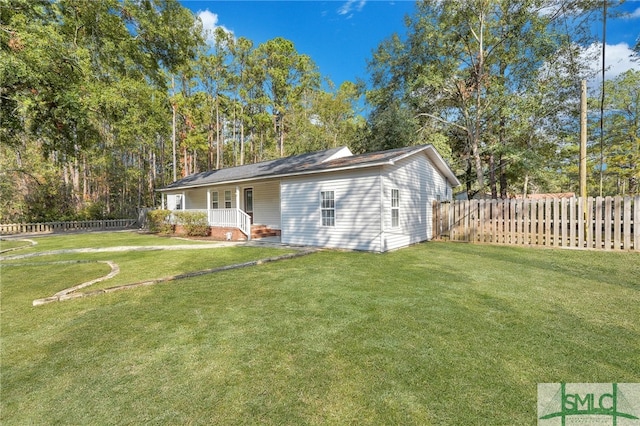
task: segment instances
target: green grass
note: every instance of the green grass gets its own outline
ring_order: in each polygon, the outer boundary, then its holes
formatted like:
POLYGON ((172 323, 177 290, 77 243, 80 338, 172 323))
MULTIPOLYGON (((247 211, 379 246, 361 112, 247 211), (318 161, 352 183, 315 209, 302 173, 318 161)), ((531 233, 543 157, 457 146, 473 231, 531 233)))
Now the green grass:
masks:
POLYGON ((40 297, 49 296, 59 291, 108 274, 111 270, 107 264, 94 265, 94 270, 99 271, 92 275, 82 275, 76 279, 69 277, 62 280, 49 280, 45 277, 53 268, 65 271, 75 270, 76 264, 55 265, 55 262, 81 261, 82 262, 113 261, 120 267, 120 273, 113 278, 95 284, 82 290, 94 290, 159 278, 168 277, 187 272, 197 271, 256 260, 292 252, 292 250, 266 248, 262 247, 236 247, 214 248, 217 243, 162 237, 127 232, 119 233, 84 234, 40 237, 36 246, 7 253, 7 257, 66 249, 129 246, 173 246, 177 244, 211 244, 212 249, 175 251, 158 250, 91 253, 72 253, 48 255, 5 261, 4 275, 11 276, 6 274, 10 272, 17 276, 12 280, 23 281, 32 274, 50 282, 50 287, 40 297))
MULTIPOLYGON (((264 248, 260 247, 229 247, 202 250, 166 251, 159 250, 135 252, 125 252, 52 255, 21 260, 7 261, 3 272, 14 272, 21 276, 23 273, 30 274, 34 271, 43 270, 45 274, 53 268, 60 268, 64 270, 73 270, 77 265, 71 264, 54 265, 54 262, 66 262, 73 261, 92 262, 108 260, 116 263, 120 268, 120 273, 112 278, 95 284, 82 290, 86 291, 133 283, 160 278, 170 277, 187 272, 198 271, 257 260, 293 252, 292 250, 264 248), (19 266, 9 268, 13 263, 19 266), (20 268, 19 273, 14 270, 20 268)), ((42 294, 41 297, 49 296, 56 292, 108 274, 111 270, 107 264, 100 264, 100 272, 93 276, 82 276, 78 281, 67 279, 57 282, 51 281, 51 294, 42 294)), ((25 278, 15 278, 21 280, 25 278)))
MULTIPOLYGON (((42 236, 29 236, 25 238, 35 241, 37 245, 14 252, 6 253, 7 256, 27 253, 91 247, 143 246, 164 245, 179 245, 200 244, 204 241, 182 239, 152 234, 140 234, 134 231, 122 231, 120 232, 102 232, 71 234, 61 234, 42 236)), ((20 245, 29 245, 26 243, 14 239, 1 241, 3 249, 5 244, 20 245)))
MULTIPOLYGON (((2 251, 6 251, 9 252, 22 247, 26 247, 30 246, 30 243, 26 241, 9 239, 0 239, 0 256, 2 251)), ((6 253, 7 256, 10 253, 6 253)))
MULTIPOLYGON (((300 258, 96 297, 33 307, 30 301, 63 282, 100 274, 99 264, 79 264, 62 274, 40 268, 2 268, 2 375, 0 423, 5 424, 327 424, 378 424, 527 425, 536 423, 536 384, 543 382, 640 382, 640 259, 639 254, 546 250, 430 242, 384 255, 327 251, 300 258)), ((158 259, 157 268, 167 259, 158 259)))

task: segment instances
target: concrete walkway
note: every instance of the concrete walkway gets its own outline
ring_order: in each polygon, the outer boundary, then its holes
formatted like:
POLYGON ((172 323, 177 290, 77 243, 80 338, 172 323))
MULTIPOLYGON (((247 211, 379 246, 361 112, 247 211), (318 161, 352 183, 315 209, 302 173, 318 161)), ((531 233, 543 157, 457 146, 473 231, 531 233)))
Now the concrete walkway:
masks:
POLYGON ((66 254, 81 253, 98 253, 117 252, 140 251, 175 250, 193 250, 212 249, 219 248, 242 245, 247 243, 241 242, 221 242, 217 243, 211 243, 184 245, 164 245, 142 246, 123 246, 96 248, 64 249, 9 256, 0 256, 0 261, 7 260, 16 260, 42 256, 66 254))
MULTIPOLYGON (((45 262, 40 264, 62 265, 86 263, 103 263, 109 265, 111 271, 106 275, 62 290, 49 297, 33 300, 33 306, 38 306, 49 303, 91 296, 156 284, 246 267, 303 256, 316 252, 317 249, 282 244, 279 237, 275 238, 266 238, 247 241, 225 241, 205 242, 198 244, 163 245, 143 246, 122 246, 98 248, 85 248, 53 250, 33 253, 4 256, 0 256, 0 261, 29 259, 36 257, 66 254, 106 253, 137 251, 184 250, 202 250, 237 246, 267 247, 292 249, 296 252, 277 256, 236 264, 186 273, 173 276, 159 278, 102 289, 80 292, 79 290, 89 287, 94 284, 107 280, 117 275, 120 271, 119 265, 110 260, 85 261, 79 260, 45 262)), ((27 241, 30 245, 0 251, 2 253, 31 247, 38 244, 33 240, 19 237, 10 239, 27 241)), ((2 265, 6 267, 33 265, 28 263, 2 265)))
MULTIPOLYGON (((24 246, 14 247, 7 249, 0 249, 0 254, 3 253, 20 250, 23 249, 37 245, 37 242, 33 240, 24 238, 7 238, 3 236, 3 237, 0 238, 0 241, 13 241, 11 240, 20 241, 24 241, 30 244, 28 246, 24 246)), ((2 258, 0 255, 0 260, 2 260, 2 258)))
POLYGON ((318 251, 314 249, 307 249, 292 253, 236 264, 229 265, 171 276, 122 285, 85 292, 76 291, 96 283, 110 278, 116 275, 119 271, 118 265, 110 261, 97 261, 101 263, 106 263, 110 265, 112 270, 108 275, 61 291, 49 297, 33 300, 33 306, 37 306, 49 303, 68 300, 109 293, 152 285, 160 283, 174 281, 186 278, 190 278, 225 271, 259 265, 272 262, 304 256, 318 251))
MULTIPOLYGON (((119 265, 110 260, 86 261, 78 260, 45 262, 38 265, 47 264, 54 265, 88 263, 103 263, 109 265, 111 270, 107 275, 68 288, 58 292, 51 296, 34 300, 32 306, 38 306, 49 303, 74 299, 141 287, 159 283, 172 281, 246 267, 303 256, 316 252, 318 250, 302 247, 293 247, 279 243, 279 237, 278 241, 265 239, 246 242, 214 242, 198 244, 165 245, 143 246, 123 246, 99 248, 87 248, 55 250, 18 255, 6 256, 0 256, 0 261, 11 260, 20 260, 43 256, 66 254, 105 253, 137 251, 182 250, 197 250, 214 249, 235 246, 246 246, 284 248, 292 249, 296 252, 252 261, 185 273, 173 276, 159 278, 102 289, 83 292, 78 291, 92 285, 109 279, 117 275, 120 271, 119 265)), ((8 264, 5 267, 32 265, 28 263, 8 264)), ((32 240, 27 240, 32 245, 16 248, 17 249, 30 247, 38 243, 32 240)))

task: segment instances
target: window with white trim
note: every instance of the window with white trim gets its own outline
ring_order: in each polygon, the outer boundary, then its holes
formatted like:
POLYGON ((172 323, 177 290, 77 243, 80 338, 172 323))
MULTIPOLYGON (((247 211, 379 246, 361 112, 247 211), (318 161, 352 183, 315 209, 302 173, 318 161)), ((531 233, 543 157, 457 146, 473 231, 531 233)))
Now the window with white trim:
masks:
POLYGON ((225 208, 228 209, 232 207, 231 196, 231 192, 230 190, 226 190, 224 194, 225 200, 225 208))
POLYGON ((175 210, 181 210, 183 209, 182 205, 183 203, 183 199, 182 195, 176 195, 175 198, 175 210))
POLYGON ((335 226, 335 195, 334 191, 321 191, 321 212, 322 226, 335 226))
POLYGON ((399 189, 391 189, 391 227, 399 227, 399 209, 400 205, 399 194, 399 189))
POLYGON ((219 193, 216 191, 215 191, 211 193, 212 206, 212 209, 218 209, 219 207, 219 193))

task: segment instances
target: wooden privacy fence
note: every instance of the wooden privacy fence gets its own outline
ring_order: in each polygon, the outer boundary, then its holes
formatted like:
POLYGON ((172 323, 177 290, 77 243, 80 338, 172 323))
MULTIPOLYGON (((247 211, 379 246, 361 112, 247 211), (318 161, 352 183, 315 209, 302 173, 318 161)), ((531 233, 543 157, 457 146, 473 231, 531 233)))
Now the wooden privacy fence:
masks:
POLYGON ((529 199, 487 200, 477 200, 446 202, 434 202, 433 221, 434 238, 475 243, 486 243, 609 250, 631 250, 640 251, 640 196, 634 197, 610 197, 555 199, 550 198, 537 200, 529 199))
POLYGON ((0 235, 5 235, 29 233, 50 233, 63 232, 113 230, 130 228, 136 225, 138 219, 116 219, 114 220, 94 220, 80 221, 58 222, 32 223, 10 224, 0 224, 0 235))

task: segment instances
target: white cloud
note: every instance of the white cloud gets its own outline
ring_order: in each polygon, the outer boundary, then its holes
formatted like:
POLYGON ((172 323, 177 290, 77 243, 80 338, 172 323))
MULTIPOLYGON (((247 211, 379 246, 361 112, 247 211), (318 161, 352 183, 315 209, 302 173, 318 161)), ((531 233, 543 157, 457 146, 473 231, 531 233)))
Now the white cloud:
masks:
POLYGON ((223 29, 226 33, 233 34, 233 32, 222 25, 218 25, 218 21, 219 19, 217 14, 213 13, 207 9, 208 10, 200 11, 197 14, 201 21, 203 26, 203 32, 205 37, 208 44, 213 44, 215 40, 215 29, 219 27, 223 29))
POLYGON ((627 19, 630 20, 640 18, 640 7, 634 11, 629 13, 622 16, 623 19, 627 19))
MULTIPOLYGON (((349 14, 353 11, 360 12, 365 5, 367 0, 347 0, 338 10, 338 15, 345 15, 349 14)), ((350 14, 349 18, 354 15, 350 14)))
MULTIPOLYGON (((605 79, 609 80, 614 78, 626 71, 630 69, 638 69, 640 65, 636 62, 633 62, 631 56, 633 51, 627 43, 623 42, 615 45, 605 44, 605 79)), ((586 50, 586 55, 593 54, 597 58, 592 63, 592 70, 597 74, 596 81, 598 85, 601 81, 602 55, 602 43, 592 43, 586 50)))

